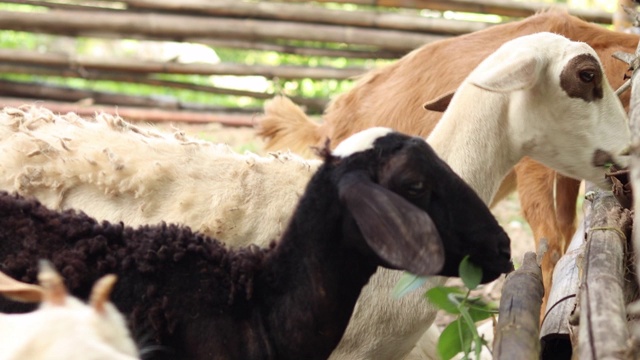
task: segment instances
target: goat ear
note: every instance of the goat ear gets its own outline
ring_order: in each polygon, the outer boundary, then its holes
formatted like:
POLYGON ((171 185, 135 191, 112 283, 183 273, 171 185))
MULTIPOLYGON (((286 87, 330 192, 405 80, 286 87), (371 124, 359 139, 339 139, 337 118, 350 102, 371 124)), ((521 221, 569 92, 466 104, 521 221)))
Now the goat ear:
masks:
POLYGON ((535 53, 527 51, 511 53, 505 58, 495 59, 496 61, 488 63, 487 66, 482 68, 482 71, 477 71, 469 77, 469 82, 478 87, 489 91, 498 92, 509 92, 531 88, 537 81, 541 65, 541 60, 539 60, 535 53))
POLYGON ((448 107, 452 98, 455 94, 455 90, 442 95, 435 99, 431 100, 427 102, 423 105, 424 109, 432 111, 441 112, 445 112, 448 107))
POLYGON ((340 198, 353 216, 369 247, 382 259, 392 266, 406 270, 417 275, 431 275, 439 273, 442 269, 445 261, 444 247, 436 227, 429 215, 400 196, 385 188, 372 182, 364 173, 352 173, 343 177, 338 185, 340 198))
POLYGON ((0 272, 0 294, 9 299, 22 302, 38 302, 42 301, 44 294, 43 289, 39 286, 21 282, 10 277, 5 274, 0 272))

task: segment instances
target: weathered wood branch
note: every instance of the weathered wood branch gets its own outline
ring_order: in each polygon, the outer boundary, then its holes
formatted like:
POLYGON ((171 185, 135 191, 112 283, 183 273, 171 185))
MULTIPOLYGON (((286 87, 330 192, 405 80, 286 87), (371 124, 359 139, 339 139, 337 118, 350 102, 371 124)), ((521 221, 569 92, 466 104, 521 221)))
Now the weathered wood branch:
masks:
MULTIPOLYGON (((123 4, 130 10, 149 10, 160 12, 178 14, 206 14, 215 16, 289 21, 362 27, 457 35, 480 30, 493 25, 488 23, 423 17, 418 14, 394 13, 365 10, 342 11, 312 4, 286 4, 263 2, 253 2, 230 0, 218 0, 214 2, 203 0, 122 0, 117 2, 123 4)), ((27 4, 46 7, 52 9, 81 10, 110 10, 117 11, 122 9, 74 4, 37 0, 10 0, 4 2, 27 4)))
MULTIPOLYGON (((630 67, 635 69, 630 80, 631 88, 630 113, 631 145, 631 157, 629 166, 630 170, 630 180, 633 192, 635 193, 633 206, 635 210, 634 219, 634 223, 640 223, 640 196, 637 195, 640 190, 640 73, 638 69, 640 66, 640 43, 634 54, 630 54, 630 67)), ((640 315, 640 300, 637 300, 629 306, 629 315, 636 318, 636 321, 631 324, 630 329, 632 335, 632 339, 630 349, 630 353, 640 353, 640 324, 637 320, 640 315)), ((635 255, 635 268, 636 282, 640 284, 640 230, 634 228, 633 237, 633 248, 635 255)))
POLYGON ((401 57, 411 50, 401 51, 395 51, 371 49, 366 49, 356 50, 355 46, 351 46, 347 49, 336 49, 328 48, 299 46, 283 42, 277 43, 265 41, 251 41, 235 39, 214 39, 192 38, 185 38, 184 42, 198 43, 210 46, 214 48, 223 48, 244 49, 264 51, 271 51, 286 54, 290 54, 313 57, 342 57, 352 59, 396 59, 401 57))
POLYGON ((397 13, 362 10, 345 11, 332 9, 307 3, 303 5, 262 2, 250 2, 231 0, 218 0, 214 2, 206 0, 120 0, 132 9, 140 9, 178 13, 203 13, 218 16, 228 16, 259 19, 273 19, 300 22, 328 24, 386 29, 403 30, 430 33, 439 33, 457 35, 484 29, 490 26, 488 23, 429 18, 415 14, 397 13))
POLYGON ((213 39, 220 37, 254 40, 275 39, 304 40, 378 46, 384 49, 401 50, 414 49, 426 43, 447 38, 442 36, 403 31, 368 29, 327 25, 307 24, 279 21, 222 18, 218 17, 174 15, 151 13, 127 13, 121 12, 56 10, 48 12, 38 13, 4 11, 0 11, 0 29, 28 31, 62 35, 90 34, 94 36, 109 36, 130 37, 139 36, 176 41, 196 37, 213 39))
MULTIPOLYGON (((21 73, 35 75, 41 75, 63 77, 70 77, 81 78, 89 80, 102 80, 120 82, 149 85, 153 86, 175 88, 221 95, 244 96, 264 100, 272 98, 275 94, 232 89, 201 85, 182 82, 158 79, 146 76, 127 74, 108 73, 96 71, 83 71, 64 69, 53 69, 42 67, 38 67, 0 64, 0 73, 21 73)), ((322 112, 330 100, 322 98, 310 98, 295 96, 290 98, 297 103, 302 105, 312 112, 322 112)))
MULTIPOLYGON (((481 2, 474 0, 314 0, 317 2, 325 3, 330 2, 374 6, 426 9, 445 11, 456 11, 477 13, 494 14, 503 16, 518 17, 524 17, 529 16, 539 11, 550 8, 550 4, 544 3, 517 2, 505 0, 485 0, 481 2)), ((556 8, 560 8, 567 9, 570 14, 580 17, 587 21, 607 24, 611 24, 612 19, 612 15, 604 11, 586 10, 564 7, 559 5, 555 5, 556 8)), ((304 0, 277 0, 275 1, 294 2, 307 2, 304 0)))
POLYGON ((247 126, 251 127, 256 123, 257 119, 254 115, 225 113, 196 112, 183 110, 179 111, 160 109, 139 108, 122 106, 108 106, 88 105, 76 103, 60 102, 47 100, 34 102, 33 99, 28 99, 5 97, 0 97, 0 106, 17 107, 32 105, 40 106, 48 109, 56 113, 64 113, 73 112, 81 116, 92 117, 98 112, 102 112, 120 116, 130 121, 155 122, 176 122, 199 123, 219 123, 226 126, 243 127, 247 126))
POLYGON ((532 252, 526 252, 522 266, 507 276, 501 295, 498 323, 493 348, 493 358, 506 360, 519 359, 539 359, 540 348, 539 331, 540 308, 544 291, 540 266, 536 263, 536 254, 532 252))
POLYGON ((166 74, 226 75, 246 76, 251 75, 263 76, 267 78, 298 79, 306 78, 315 79, 348 79, 365 73, 368 69, 360 68, 340 68, 318 67, 288 66, 245 65, 229 63, 209 64, 183 64, 179 63, 146 61, 138 59, 108 58, 98 58, 81 55, 69 55, 58 53, 43 53, 35 51, 0 49, 0 62, 13 63, 24 65, 41 65, 49 67, 60 67, 73 70, 86 71, 95 70, 147 74, 161 73, 166 74))
POLYGON ((582 277, 580 287, 580 316, 578 354, 579 359, 589 360, 622 358, 628 349, 629 336, 624 291, 627 239, 630 237, 632 221, 630 211, 622 208, 611 192, 595 191, 590 199, 593 210, 591 218, 587 220, 587 236, 582 266, 582 277))
MULTIPOLYGON (((541 359, 549 360, 560 359, 570 359, 573 351, 573 342, 572 335, 577 333, 577 321, 573 322, 573 318, 577 312, 577 296, 581 275, 581 268, 577 264, 582 262, 584 251, 585 225, 584 219, 579 224, 566 252, 559 260, 554 269, 552 285, 547 304, 547 309, 543 309, 544 315, 541 326, 540 338, 541 342, 541 359)), ((590 208, 589 203, 585 201, 583 208, 585 217, 589 217, 590 208)))
POLYGON ((262 110, 258 108, 234 108, 182 102, 167 96, 149 96, 131 95, 73 88, 36 83, 26 83, 4 80, 0 80, 0 95, 8 97, 31 99, 29 101, 50 99, 71 102, 78 104, 93 105, 93 104, 126 106, 135 107, 147 107, 170 110, 180 110, 199 111, 215 113, 233 112, 242 113, 256 113, 262 110))

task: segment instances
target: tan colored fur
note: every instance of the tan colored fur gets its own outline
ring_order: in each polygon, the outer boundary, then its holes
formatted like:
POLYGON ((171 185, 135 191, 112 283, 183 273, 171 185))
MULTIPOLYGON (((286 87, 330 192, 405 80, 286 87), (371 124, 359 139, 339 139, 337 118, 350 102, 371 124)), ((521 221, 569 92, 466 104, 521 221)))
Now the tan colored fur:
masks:
MULTIPOLYGON (((275 110, 274 106, 266 108, 265 121, 260 124, 259 134, 267 138, 267 149, 286 148, 307 156, 311 154, 308 150, 309 146, 323 142, 326 137, 331 138, 333 145, 353 133, 372 126, 387 126, 400 131, 425 137, 429 135, 440 118, 442 113, 424 111, 423 104, 457 88, 474 67, 503 43, 518 36, 544 31, 558 33, 572 40, 586 42, 597 52, 611 86, 615 89, 622 84, 627 65, 611 56, 616 51, 634 53, 639 39, 638 35, 613 32, 597 25, 585 22, 562 11, 546 11, 516 22, 499 25, 473 33, 427 44, 415 50, 393 64, 370 72, 362 77, 350 91, 335 98, 326 110, 321 124, 314 123, 307 119, 305 125, 301 113, 289 113, 297 118, 295 128, 287 128, 286 119, 278 117, 285 109, 275 110), (287 131, 278 132, 273 129, 274 125, 287 131), (302 139, 314 139, 308 143, 302 143, 302 139)), ((515 172, 506 177, 493 204, 517 188, 521 204, 526 218, 533 230, 536 248, 541 238, 547 238, 549 245, 549 250, 543 264, 543 274, 546 294, 551 286, 551 276, 556 259, 563 254, 575 228, 575 203, 580 181, 567 178, 526 157, 515 168, 515 172), (553 184, 556 180, 557 206, 553 202, 553 184)), ((280 99, 274 99, 279 106, 289 109, 296 105, 280 99)), ((629 102, 629 91, 621 99, 626 108, 629 102)))
POLYGON ((293 211, 294 206, 320 161, 307 161, 293 154, 277 153, 264 158, 250 153, 239 155, 223 144, 216 144, 190 138, 179 131, 172 135, 131 125, 120 118, 99 113, 94 120, 84 120, 73 114, 58 116, 43 108, 31 107, 22 109, 5 108, 0 114, 0 188, 26 195, 34 195, 45 205, 55 209, 78 208, 94 218, 125 222, 129 225, 151 224, 163 221, 181 223, 235 246, 247 245, 251 242, 264 245, 279 237, 293 211))

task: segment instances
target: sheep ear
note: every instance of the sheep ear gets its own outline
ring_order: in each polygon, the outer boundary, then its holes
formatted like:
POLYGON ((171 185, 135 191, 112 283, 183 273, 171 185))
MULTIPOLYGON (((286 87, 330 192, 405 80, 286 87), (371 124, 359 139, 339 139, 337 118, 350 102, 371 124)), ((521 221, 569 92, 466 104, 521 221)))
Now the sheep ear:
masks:
POLYGON ((456 91, 451 91, 435 99, 429 101, 423 105, 424 109, 432 111, 441 112, 445 112, 448 107, 452 98, 456 91))
POLYGON ((45 301, 56 306, 64 306, 65 304, 68 293, 62 278, 49 261, 45 260, 41 260, 39 263, 39 267, 38 280, 43 289, 44 295, 43 301, 45 301))
POLYGON ((421 210, 400 196, 385 188, 372 182, 364 173, 354 173, 343 176, 338 186, 340 198, 353 216, 369 247, 381 258, 392 266, 397 268, 406 270, 417 275, 432 275, 440 272, 444 264, 444 248, 439 234, 432 220, 427 213, 421 210))
POLYGON ((527 51, 511 53, 506 58, 494 59, 495 61, 483 65, 482 71, 475 71, 468 79, 470 83, 478 87, 489 91, 498 92, 509 92, 531 88, 536 82, 542 65, 535 53, 527 51))
POLYGON ((21 282, 10 277, 5 274, 0 272, 0 294, 9 299, 22 302, 40 302, 43 298, 44 294, 43 289, 39 286, 21 282))
POLYGON ((94 285, 91 292, 90 299, 90 303, 96 312, 100 314, 105 314, 105 305, 109 300, 109 296, 117 279, 116 275, 110 274, 111 275, 106 275, 99 279, 94 285))

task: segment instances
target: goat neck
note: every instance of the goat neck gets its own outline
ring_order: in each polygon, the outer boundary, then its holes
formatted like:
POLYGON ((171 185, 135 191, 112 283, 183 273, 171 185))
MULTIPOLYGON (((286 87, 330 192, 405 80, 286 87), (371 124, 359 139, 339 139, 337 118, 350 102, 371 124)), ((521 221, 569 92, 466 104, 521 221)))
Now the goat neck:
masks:
POLYGON ((441 158, 447 162, 455 172, 471 186, 485 203, 489 204, 496 193, 503 178, 522 156, 519 149, 509 142, 510 137, 505 129, 509 129, 508 116, 509 111, 507 95, 498 93, 489 93, 470 84, 464 82, 452 100, 447 111, 426 140, 441 158), (456 106, 456 103, 474 104, 472 108, 465 106, 456 106), (480 97, 484 101, 474 101, 480 97))

